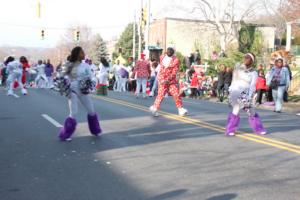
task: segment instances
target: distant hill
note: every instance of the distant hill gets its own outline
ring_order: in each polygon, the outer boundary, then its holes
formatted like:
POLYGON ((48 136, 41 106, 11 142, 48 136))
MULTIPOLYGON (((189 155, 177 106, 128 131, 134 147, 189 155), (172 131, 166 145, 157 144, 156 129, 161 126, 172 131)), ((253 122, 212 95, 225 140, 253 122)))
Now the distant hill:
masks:
POLYGON ((18 58, 21 56, 25 56, 31 61, 36 61, 39 59, 52 59, 53 57, 53 52, 56 50, 53 48, 44 48, 30 47, 26 47, 8 46, 1 46, 0 49, 0 59, 2 62, 4 58, 11 55, 16 56, 14 57, 18 58))

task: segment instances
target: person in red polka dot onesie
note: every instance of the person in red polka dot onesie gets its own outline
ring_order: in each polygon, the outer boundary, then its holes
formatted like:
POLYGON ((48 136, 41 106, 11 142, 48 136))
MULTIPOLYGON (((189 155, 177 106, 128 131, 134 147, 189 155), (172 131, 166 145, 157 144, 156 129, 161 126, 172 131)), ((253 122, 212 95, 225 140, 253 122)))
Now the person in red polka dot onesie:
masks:
POLYGON ((154 103, 155 104, 150 107, 150 111, 153 115, 154 116, 158 116, 158 112, 157 112, 160 107, 160 105, 164 98, 167 93, 171 94, 173 96, 176 106, 178 109, 178 113, 181 117, 186 115, 188 111, 187 110, 183 108, 182 101, 181 96, 180 98, 179 92, 177 76, 179 69, 180 62, 176 56, 174 55, 175 51, 173 47, 168 47, 166 55, 161 55, 160 62, 161 68, 158 75, 158 94, 154 103))

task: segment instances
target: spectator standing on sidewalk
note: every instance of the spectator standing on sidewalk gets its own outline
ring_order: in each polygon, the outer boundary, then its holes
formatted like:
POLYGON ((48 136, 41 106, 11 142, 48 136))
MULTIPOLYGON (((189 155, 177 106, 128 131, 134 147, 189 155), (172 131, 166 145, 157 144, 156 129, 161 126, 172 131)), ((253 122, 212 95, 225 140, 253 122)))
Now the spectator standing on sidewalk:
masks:
POLYGON ((229 88, 231 84, 232 80, 233 73, 231 68, 230 67, 226 67, 225 73, 224 76, 224 80, 223 95, 227 94, 225 95, 227 96, 229 92, 229 88))
POLYGON ((54 68, 49 59, 48 58, 45 68, 45 72, 47 79, 47 85, 46 87, 51 89, 51 88, 55 87, 53 85, 53 78, 54 68))
POLYGON ((269 79, 267 82, 268 87, 272 89, 272 93, 275 104, 275 108, 274 112, 280 113, 282 109, 283 99, 285 90, 286 91, 287 91, 290 83, 290 76, 289 72, 287 68, 283 66, 283 58, 279 57, 275 59, 275 65, 271 70, 269 79))
POLYGON ((267 88, 266 83, 266 79, 264 75, 264 71, 263 70, 259 70, 258 73, 258 77, 256 82, 256 86, 257 96, 256 103, 260 105, 262 104, 262 99, 263 95, 266 91, 267 88))
POLYGON ((223 92, 224 87, 225 75, 226 71, 225 71, 226 69, 224 64, 221 64, 219 69, 220 69, 219 73, 218 74, 218 83, 217 87, 218 97, 220 102, 223 102, 224 94, 224 90, 223 92))
POLYGON ((137 85, 136 90, 136 97, 139 98, 141 90, 142 88, 142 92, 143 98, 145 98, 147 97, 146 92, 147 82, 150 75, 150 63, 146 60, 145 56, 142 52, 141 57, 137 62, 134 68, 133 75, 136 76, 137 85))
MULTIPOLYGON (((287 62, 284 66, 287 68, 290 76, 290 83, 292 80, 292 73, 289 65, 288 64, 287 62)), ((288 102, 288 89, 287 89, 284 94, 283 100, 284 102, 288 102)))
POLYGON ((6 83, 8 76, 7 68, 6 65, 3 64, 3 68, 1 70, 1 86, 6 87, 6 83))
POLYGON ((198 78, 197 74, 194 69, 192 69, 189 71, 190 79, 190 87, 191 91, 190 98, 197 98, 198 94, 199 81, 198 78))
POLYGON ((120 78, 121 84, 121 92, 126 92, 127 90, 127 84, 129 76, 129 73, 127 67, 125 67, 125 66, 121 64, 120 67, 121 65, 120 69, 120 73, 121 79, 120 78))
MULTIPOLYGON (((273 105, 273 102, 272 89, 268 87, 266 89, 266 99, 268 104, 273 105)), ((271 74, 271 70, 273 67, 272 63, 271 65, 270 63, 267 67, 266 74, 265 76, 267 83, 269 79, 271 74)))
POLYGON ((155 96, 156 92, 157 94, 158 82, 158 77, 160 69, 160 65, 158 61, 155 60, 152 64, 152 65, 155 69, 155 79, 153 85, 151 89, 150 95, 148 96, 152 97, 155 96))

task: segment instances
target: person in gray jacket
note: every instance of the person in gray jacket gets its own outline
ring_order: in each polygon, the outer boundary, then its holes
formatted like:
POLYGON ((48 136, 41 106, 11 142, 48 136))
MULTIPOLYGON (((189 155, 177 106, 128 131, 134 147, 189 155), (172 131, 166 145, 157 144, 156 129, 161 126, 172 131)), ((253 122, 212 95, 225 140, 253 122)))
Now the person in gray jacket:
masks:
POLYGON ((272 94, 275 104, 275 108, 274 112, 280 113, 282 109, 283 99, 285 91, 287 91, 290 84, 290 75, 289 70, 285 67, 283 65, 283 58, 279 57, 275 59, 275 66, 271 69, 270 74, 270 75, 267 80, 267 85, 271 90, 272 88, 272 94))

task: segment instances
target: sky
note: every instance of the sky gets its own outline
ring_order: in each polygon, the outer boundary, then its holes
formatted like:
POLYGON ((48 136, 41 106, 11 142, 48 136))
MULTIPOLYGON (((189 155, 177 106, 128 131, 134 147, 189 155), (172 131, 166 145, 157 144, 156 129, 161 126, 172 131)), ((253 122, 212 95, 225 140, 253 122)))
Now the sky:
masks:
MULTIPOLYGON (((105 40, 109 40, 120 35, 128 23, 133 21, 134 15, 140 8, 142 0, 4 0, 0 0, 1 9, 0 10, 0 46, 43 47, 54 47, 65 32, 67 28, 71 26, 84 25, 91 27, 93 33, 100 33, 105 40), (38 1, 41 3, 41 19, 37 17, 37 9, 38 1), (45 30, 45 39, 41 41, 41 30, 45 30)), ((191 18, 191 12, 188 17, 186 11, 182 11, 182 7, 186 6, 193 9, 193 0, 151 0, 151 6, 152 18, 168 17, 182 17, 191 18), (180 6, 177 9, 171 6, 176 4, 180 6)), ((209 0, 220 7, 224 0, 209 0)), ((240 5, 245 6, 245 0, 235 0, 240 5)), ((145 2, 148 0, 143 0, 145 2)))
MULTIPOLYGON (((41 6, 41 19, 38 18, 37 10, 38 0, 0 0, 1 9, 0 12, 0 46, 10 45, 11 46, 38 47, 52 47, 56 45, 60 38, 65 32, 67 27, 80 24, 82 25, 86 25, 92 28, 93 33, 100 33, 105 40, 109 40, 119 35, 128 23, 133 21, 135 11, 139 9, 141 0, 40 0, 41 6), (45 29, 45 39, 41 41, 41 30, 45 29)), ((152 0, 152 9, 159 10, 170 0, 165 0, 163 4, 161 0, 152 0)))

